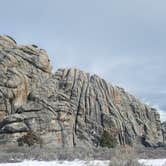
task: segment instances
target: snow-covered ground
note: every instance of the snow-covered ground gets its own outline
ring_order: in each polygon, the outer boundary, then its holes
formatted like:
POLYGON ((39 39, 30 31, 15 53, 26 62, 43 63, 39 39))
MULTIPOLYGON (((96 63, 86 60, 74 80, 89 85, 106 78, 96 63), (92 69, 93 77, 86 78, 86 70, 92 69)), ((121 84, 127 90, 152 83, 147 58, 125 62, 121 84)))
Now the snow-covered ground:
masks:
POLYGON ((76 160, 74 161, 25 161, 21 163, 12 163, 0 164, 0 166, 107 166, 109 165, 109 161, 99 161, 101 160, 87 161, 76 160))
POLYGON ((166 159, 155 159, 145 160, 143 159, 138 161, 141 163, 142 163, 147 166, 166 166, 166 159))
MULTIPOLYGON (((107 166, 109 165, 109 161, 102 161, 98 160, 90 161, 84 161, 76 160, 74 161, 48 161, 50 162, 46 161, 26 161, 19 163, 1 163, 0 166, 107 166)), ((146 160, 142 159, 138 161, 141 163, 143 163, 147 166, 166 166, 166 159, 156 159, 146 160)))

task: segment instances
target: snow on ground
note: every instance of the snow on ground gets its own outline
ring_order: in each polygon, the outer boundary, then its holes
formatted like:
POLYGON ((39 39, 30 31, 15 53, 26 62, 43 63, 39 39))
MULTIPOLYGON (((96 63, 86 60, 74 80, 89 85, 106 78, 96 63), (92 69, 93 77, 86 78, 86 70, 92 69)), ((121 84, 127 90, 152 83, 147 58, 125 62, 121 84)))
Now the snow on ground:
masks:
MULTIPOLYGON (((109 161, 99 161, 101 160, 87 161, 75 160, 73 161, 24 161, 20 163, 1 163, 0 166, 107 166, 109 165, 109 161)), ((148 160, 140 159, 139 162, 145 164, 147 166, 166 166, 166 159, 150 159, 148 160)))
POLYGON ((10 163, 0 164, 0 166, 107 166, 109 165, 109 161, 99 161, 101 160, 87 161, 76 160, 72 161, 25 161, 21 163, 10 163))
POLYGON ((142 163, 147 166, 166 166, 166 159, 150 159, 148 160, 142 159, 138 161, 141 163, 142 163))

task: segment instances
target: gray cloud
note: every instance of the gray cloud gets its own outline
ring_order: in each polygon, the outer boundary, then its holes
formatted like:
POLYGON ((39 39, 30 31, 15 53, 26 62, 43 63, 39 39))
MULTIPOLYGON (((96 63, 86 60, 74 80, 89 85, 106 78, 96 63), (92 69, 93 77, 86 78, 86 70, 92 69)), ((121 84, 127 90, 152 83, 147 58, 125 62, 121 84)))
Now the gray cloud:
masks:
POLYGON ((27 44, 34 43, 47 50, 51 58, 54 70, 60 67, 76 67, 89 72, 97 74, 104 78, 108 81, 123 87, 133 94, 139 97, 143 100, 149 101, 153 105, 158 105, 161 110, 166 110, 166 106, 165 102, 166 98, 166 72, 165 68, 166 56, 166 49, 165 45, 166 41, 166 1, 162 0, 124 0, 89 0, 60 0, 53 0, 33 1, 17 0, 13 1, 9 0, 1 0, 0 21, 1 19, 0 33, 4 34, 8 34, 14 37, 18 42, 27 44))

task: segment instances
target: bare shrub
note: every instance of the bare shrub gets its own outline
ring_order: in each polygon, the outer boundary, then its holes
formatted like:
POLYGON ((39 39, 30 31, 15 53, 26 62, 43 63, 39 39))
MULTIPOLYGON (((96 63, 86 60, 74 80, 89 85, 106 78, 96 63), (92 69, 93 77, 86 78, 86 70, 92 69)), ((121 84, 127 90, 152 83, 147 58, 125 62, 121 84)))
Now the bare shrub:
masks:
POLYGON ((113 153, 113 157, 111 158, 109 166, 141 166, 143 165, 139 163, 134 150, 132 147, 119 147, 115 149, 113 153))
POLYGON ((89 149, 85 148, 78 147, 72 148, 53 147, 46 147, 46 146, 41 148, 39 145, 30 146, 26 145, 27 146, 11 146, 4 148, 3 147, 3 151, 0 151, 0 162, 8 162, 14 161, 16 162, 21 161, 26 159, 29 160, 35 159, 36 160, 43 160, 47 161, 54 160, 67 160, 69 161, 77 159, 86 160, 93 159, 93 151, 89 149))
MULTIPOLYGON (((27 145, 27 144, 23 146, 19 146, 16 144, 11 145, 0 145, 0 163, 9 162, 19 162, 25 160, 42 160, 46 161, 55 160, 66 160, 71 161, 77 159, 89 161, 90 160, 110 160, 110 166, 139 166, 142 164, 139 164, 137 158, 142 158, 134 148, 128 147, 106 148, 94 148, 94 149, 86 147, 87 146, 81 147, 76 147, 70 148, 51 146, 46 146, 46 145, 41 148, 38 144, 36 144, 32 146, 27 145)), ((160 153, 160 149, 154 149, 155 152, 151 158, 154 158, 154 155, 160 153)), ((148 151, 152 151, 152 149, 147 149, 146 151, 144 150, 140 151, 141 154, 148 151)), ((163 148, 162 152, 164 156, 165 150, 163 148)), ((160 158, 159 155, 158 158, 160 158)))
POLYGON ((40 136, 36 133, 32 131, 28 131, 26 135, 23 136, 16 141, 18 141, 18 145, 20 146, 24 146, 22 145, 27 144, 29 146, 31 146, 35 144, 39 144, 41 147, 43 143, 43 141, 40 136))

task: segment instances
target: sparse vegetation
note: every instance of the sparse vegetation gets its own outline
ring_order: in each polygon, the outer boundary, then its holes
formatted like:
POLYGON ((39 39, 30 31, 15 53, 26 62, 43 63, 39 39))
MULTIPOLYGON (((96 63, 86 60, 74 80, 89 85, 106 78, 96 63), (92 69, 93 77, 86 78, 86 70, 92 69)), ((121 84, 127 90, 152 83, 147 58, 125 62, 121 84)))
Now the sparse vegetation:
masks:
POLYGON ((103 147, 113 148, 116 147, 117 143, 117 140, 115 136, 110 134, 108 131, 104 130, 100 140, 100 146, 103 147))
POLYGON ((136 153, 133 148, 129 147, 119 147, 117 148, 116 148, 114 152, 112 153, 114 153, 112 158, 111 158, 109 166, 143 166, 143 164, 140 164, 138 161, 136 153))
POLYGON ((41 137, 36 133, 33 131, 28 131, 26 135, 23 136, 16 141, 18 141, 18 145, 20 146, 24 146, 22 145, 27 144, 29 146, 31 146, 35 144, 39 144, 41 147, 43 145, 43 141, 41 137))
POLYGON ((36 160, 42 160, 46 161, 55 160, 67 160, 69 161, 77 159, 86 160, 94 159, 93 153, 92 149, 84 148, 80 147, 72 148, 51 147, 46 147, 40 148, 38 145, 32 146, 25 145, 20 147, 16 146, 4 147, 3 145, 3 151, 0 151, 0 162, 7 162, 14 161, 16 162, 21 161, 26 159, 29 160, 35 159, 36 160))
POLYGON ((17 146, 13 144, 14 145, 0 145, 0 163, 11 162, 19 162, 25 160, 42 160, 46 161, 57 160, 66 160, 71 161, 77 159, 88 161, 93 160, 110 160, 110 165, 108 166, 141 166, 138 162, 137 158, 145 159, 152 158, 165 158, 165 149, 159 149, 145 148, 141 147, 141 151, 138 151, 137 149, 129 147, 121 147, 117 146, 116 148, 98 148, 92 149, 85 146, 83 147, 68 148, 54 147, 56 146, 49 147, 45 146, 41 148, 37 143, 33 146, 29 146, 26 144, 23 146, 17 146), (150 157, 149 153, 151 153, 150 157))

